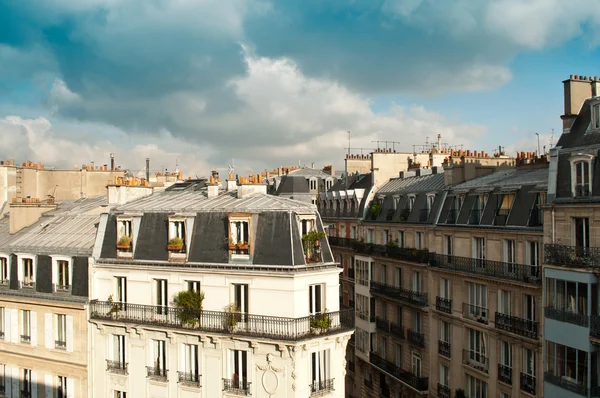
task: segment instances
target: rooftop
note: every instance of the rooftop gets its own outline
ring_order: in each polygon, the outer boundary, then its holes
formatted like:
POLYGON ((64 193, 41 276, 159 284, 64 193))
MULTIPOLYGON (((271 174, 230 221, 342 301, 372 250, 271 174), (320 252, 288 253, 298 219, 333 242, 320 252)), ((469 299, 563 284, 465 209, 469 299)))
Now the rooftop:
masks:
POLYGON ((396 194, 406 193, 429 192, 439 190, 444 188, 444 176, 443 172, 438 174, 432 174, 428 175, 402 178, 396 178, 392 179, 378 190, 378 194, 385 194, 398 193, 396 194))

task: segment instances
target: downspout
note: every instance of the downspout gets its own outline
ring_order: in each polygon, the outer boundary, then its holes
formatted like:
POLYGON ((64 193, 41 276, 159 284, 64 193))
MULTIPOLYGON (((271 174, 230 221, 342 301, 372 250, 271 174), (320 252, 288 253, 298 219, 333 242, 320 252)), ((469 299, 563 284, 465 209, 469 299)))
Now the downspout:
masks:
POLYGON ((555 238, 555 209, 553 205, 552 208, 552 244, 554 244, 556 243, 555 238))

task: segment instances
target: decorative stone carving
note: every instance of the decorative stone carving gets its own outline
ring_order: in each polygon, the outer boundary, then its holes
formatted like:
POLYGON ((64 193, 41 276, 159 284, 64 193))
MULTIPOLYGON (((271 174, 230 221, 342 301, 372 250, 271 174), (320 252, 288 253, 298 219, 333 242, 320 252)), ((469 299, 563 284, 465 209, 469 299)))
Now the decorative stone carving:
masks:
POLYGON ((296 371, 295 373, 296 363, 295 361, 296 357, 296 347, 294 346, 287 346, 287 350, 292 363, 291 362, 292 368, 291 374, 292 382, 292 390, 296 392, 296 371))
POLYGON ((265 391, 270 397, 276 393, 279 387, 280 382, 278 374, 284 372, 284 368, 278 368, 273 366, 272 362, 273 358, 272 354, 266 354, 267 365, 263 366, 257 364, 256 367, 263 372, 261 379, 262 385, 265 391))

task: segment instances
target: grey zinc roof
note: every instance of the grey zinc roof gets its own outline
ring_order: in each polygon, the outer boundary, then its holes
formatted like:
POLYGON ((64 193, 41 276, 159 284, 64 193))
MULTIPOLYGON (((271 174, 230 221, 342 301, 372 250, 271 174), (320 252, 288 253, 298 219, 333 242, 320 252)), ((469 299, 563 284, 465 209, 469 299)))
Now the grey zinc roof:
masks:
POLYGON ((0 250, 8 250, 12 252, 24 252, 37 254, 66 255, 73 256, 78 255, 87 256, 91 255, 94 244, 96 232, 96 226, 99 221, 100 214, 106 202, 104 197, 59 202, 57 209, 43 214, 41 218, 34 224, 12 235, 8 234, 8 223, 9 217, 5 217, 6 226, 0 221, 0 250))
POLYGON ((423 176, 391 179, 388 183, 385 184, 379 189, 378 194, 408 193, 425 192, 429 192, 438 190, 444 188, 444 173, 432 174, 423 176))
POLYGON ((164 212, 168 211, 179 212, 246 212, 279 211, 301 211, 316 212, 316 206, 303 202, 267 194, 255 194, 239 199, 236 192, 222 192, 214 198, 207 198, 205 191, 186 191, 174 192, 162 191, 117 207, 116 211, 133 212, 164 212))
POLYGON ((496 188, 518 188, 522 186, 528 186, 532 185, 541 188, 547 187, 548 177, 548 168, 542 168, 530 169, 527 168, 523 169, 513 169, 502 171, 498 171, 485 176, 479 177, 460 184, 455 185, 452 189, 459 190, 463 190, 489 188, 490 190, 496 188))
POLYGON ((307 168, 303 168, 292 171, 287 175, 306 177, 306 178, 313 177, 317 177, 325 179, 325 178, 332 177, 334 177, 327 173, 326 173, 319 169, 307 168))
POLYGON ((277 190, 277 195, 288 193, 292 194, 295 193, 310 193, 308 181, 304 177, 300 176, 292 176, 288 175, 286 176, 282 176, 280 184, 277 190))

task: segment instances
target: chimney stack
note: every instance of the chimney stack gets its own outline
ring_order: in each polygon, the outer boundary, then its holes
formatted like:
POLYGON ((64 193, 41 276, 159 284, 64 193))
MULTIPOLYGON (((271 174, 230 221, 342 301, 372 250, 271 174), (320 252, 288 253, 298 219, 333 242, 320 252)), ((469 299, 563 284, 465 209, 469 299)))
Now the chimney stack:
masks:
POLYGON ((237 182, 233 174, 229 174, 228 178, 226 182, 226 190, 229 192, 237 190, 237 182))
POLYGON ((569 79, 563 81, 564 89, 564 113, 561 117, 563 124, 563 132, 568 132, 579 112, 582 105, 586 99, 593 96, 593 90, 597 90, 597 82, 592 81, 591 77, 575 75, 570 75, 569 79))
POLYGON ((111 161, 110 163, 111 171, 114 171, 115 167, 114 153, 110 153, 110 157, 111 161))
MULTIPOLYGON (((218 196, 218 193, 219 187, 216 179, 211 175, 210 180, 210 181, 207 185, 207 197, 209 198, 213 198, 218 196)), ((213 170, 213 175, 214 175, 215 172, 213 170)))
POLYGON ((593 76, 595 77, 591 78, 592 82, 591 81, 592 91, 592 96, 595 97, 600 96, 600 81, 598 77, 599 76, 593 76))
POLYGON ((148 158, 146 158, 146 181, 149 181, 150 173, 150 159, 148 158))

